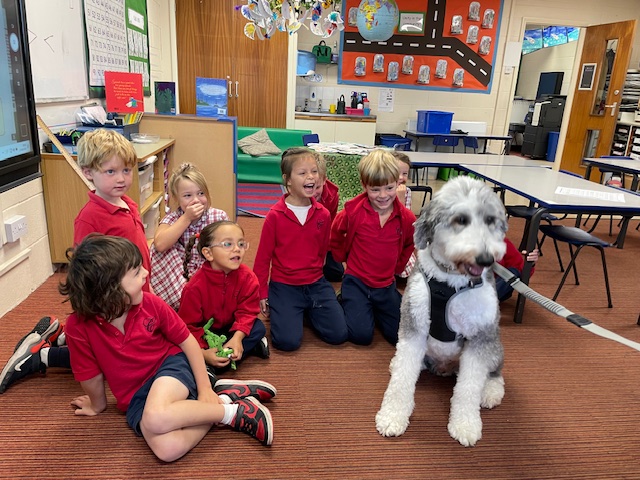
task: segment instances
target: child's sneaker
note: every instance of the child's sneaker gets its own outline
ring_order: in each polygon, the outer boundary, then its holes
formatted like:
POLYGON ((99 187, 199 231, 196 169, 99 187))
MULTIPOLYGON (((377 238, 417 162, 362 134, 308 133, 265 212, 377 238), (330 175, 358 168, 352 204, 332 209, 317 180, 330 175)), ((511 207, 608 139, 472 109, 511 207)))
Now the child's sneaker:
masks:
POLYGON ((17 343, 13 353, 15 353, 26 338, 29 335, 33 333, 38 333, 41 337, 41 339, 55 346, 57 345, 57 341, 63 333, 63 327, 55 316, 46 316, 39 320, 35 327, 17 343))
POLYGON ((268 409, 264 406, 256 399, 249 397, 244 399, 239 399, 233 403, 238 405, 237 412, 230 425, 234 430, 243 432, 252 436, 267 446, 271 445, 273 438, 273 424, 271 415, 268 409))
POLYGON ((244 381, 232 379, 219 379, 214 386, 214 392, 219 395, 226 395, 234 402, 251 397, 255 398, 261 401, 265 401, 269 400, 275 396, 277 392, 275 387, 269 383, 258 380, 254 380, 244 381))
POLYGON ((263 359, 266 359, 270 357, 270 351, 267 339, 266 337, 262 337, 262 338, 259 343, 253 348, 254 354, 263 359))
POLYGON ((40 350, 44 347, 50 347, 49 343, 43 340, 40 334, 36 333, 30 333, 21 341, 19 346, 5 366, 0 375, 0 394, 4 393, 8 386, 30 374, 38 372, 45 373, 47 367, 40 361, 40 350))

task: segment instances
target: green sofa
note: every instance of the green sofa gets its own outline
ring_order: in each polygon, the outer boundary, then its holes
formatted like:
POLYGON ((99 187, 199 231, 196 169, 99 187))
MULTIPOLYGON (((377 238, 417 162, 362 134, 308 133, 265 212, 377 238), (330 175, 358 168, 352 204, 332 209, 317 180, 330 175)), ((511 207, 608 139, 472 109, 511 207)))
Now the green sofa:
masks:
MULTIPOLYGON (((237 155, 237 183, 255 183, 278 184, 282 183, 282 178, 280 167, 281 155, 252 156, 244 153, 238 146, 237 155)), ((300 130, 267 128, 266 130, 272 142, 274 143, 283 151, 291 147, 303 146, 302 136, 308 134, 313 133, 309 130, 300 130)), ((262 127, 249 127, 237 126, 239 140, 260 130, 262 127)))

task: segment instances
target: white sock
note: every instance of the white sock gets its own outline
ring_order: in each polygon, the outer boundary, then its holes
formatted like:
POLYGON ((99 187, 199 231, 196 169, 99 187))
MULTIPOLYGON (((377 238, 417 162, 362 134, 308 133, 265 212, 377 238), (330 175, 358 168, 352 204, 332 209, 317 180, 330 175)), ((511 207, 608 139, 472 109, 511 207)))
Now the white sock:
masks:
POLYGON ((66 344, 66 336, 64 332, 62 332, 59 336, 56 341, 57 346, 62 346, 66 344))
POLYGON ((219 397, 225 405, 226 404, 231 404, 232 402, 231 398, 227 395, 226 394, 223 394, 219 395, 219 397))
POLYGON ((237 404, 232 404, 228 405, 227 404, 223 405, 225 412, 223 417, 220 423, 227 425, 231 425, 231 422, 235 416, 237 412, 238 406, 237 404))
POLYGON ((40 358, 41 362, 48 366, 48 356, 50 348, 49 347, 45 347, 40 350, 40 358))

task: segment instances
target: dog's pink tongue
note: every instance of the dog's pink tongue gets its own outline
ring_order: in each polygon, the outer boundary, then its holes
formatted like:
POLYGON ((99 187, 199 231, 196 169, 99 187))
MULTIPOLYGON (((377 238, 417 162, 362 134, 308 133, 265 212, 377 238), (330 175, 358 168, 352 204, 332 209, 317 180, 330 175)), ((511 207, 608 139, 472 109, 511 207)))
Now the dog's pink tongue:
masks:
POLYGON ((468 271, 470 275, 477 277, 481 276, 483 271, 484 267, 480 266, 476 264, 467 264, 467 271, 468 271))

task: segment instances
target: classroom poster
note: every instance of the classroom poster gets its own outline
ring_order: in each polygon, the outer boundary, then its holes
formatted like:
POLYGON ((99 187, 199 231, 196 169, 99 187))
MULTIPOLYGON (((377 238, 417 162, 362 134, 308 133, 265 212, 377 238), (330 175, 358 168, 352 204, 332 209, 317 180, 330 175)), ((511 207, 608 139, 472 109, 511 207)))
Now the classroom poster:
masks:
POLYGON ((345 29, 342 33, 338 80, 341 84, 483 93, 490 92, 502 11, 502 0, 469 1, 465 0, 439 0, 435 2, 420 0, 344 0, 345 29))
POLYGON ((142 75, 137 73, 119 72, 113 72, 107 71, 105 74, 105 83, 106 103, 107 111, 117 113, 132 113, 140 111, 144 111, 144 104, 142 80, 142 75))
POLYGON ((155 114, 163 114, 176 115, 176 94, 175 92, 176 86, 175 82, 155 82, 155 114))
POLYGON ((200 77, 196 77, 196 115, 200 116, 213 117, 226 116, 228 111, 227 108, 227 82, 223 79, 219 79, 200 77))
POLYGON ((142 75, 144 94, 150 96, 150 66, 147 11, 146 0, 84 0, 84 12, 88 60, 89 92, 91 97, 104 97, 105 71, 114 71, 138 73, 142 75))

